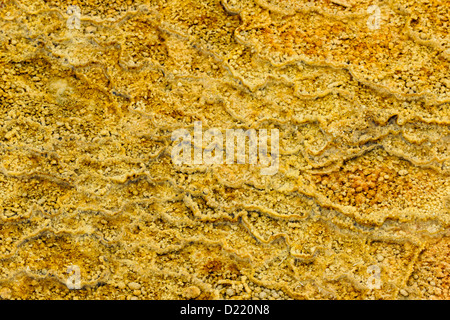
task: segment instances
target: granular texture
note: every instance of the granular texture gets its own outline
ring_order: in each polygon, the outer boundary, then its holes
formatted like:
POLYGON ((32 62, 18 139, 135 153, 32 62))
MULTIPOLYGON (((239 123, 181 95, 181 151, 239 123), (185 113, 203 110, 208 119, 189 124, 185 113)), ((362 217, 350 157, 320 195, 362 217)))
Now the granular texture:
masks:
POLYGON ((116 1, 0 0, 0 299, 450 299, 450 108, 450 46, 448 2, 443 0, 397 1, 327 0, 180 0, 116 1), (195 121, 201 121, 204 129, 278 129, 280 134, 279 171, 274 175, 261 175, 259 168, 249 164, 177 165, 171 160, 172 132, 183 127, 192 133, 195 121))

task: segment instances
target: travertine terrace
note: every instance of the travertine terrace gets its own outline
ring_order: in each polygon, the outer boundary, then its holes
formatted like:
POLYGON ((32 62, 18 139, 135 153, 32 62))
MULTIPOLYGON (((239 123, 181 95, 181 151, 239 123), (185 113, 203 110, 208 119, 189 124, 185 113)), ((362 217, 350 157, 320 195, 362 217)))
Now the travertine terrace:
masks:
POLYGON ((441 0, 397 1, 327 0, 183 0, 113 1, 0 0, 0 299, 450 299, 450 281, 450 45, 448 1, 441 0), (182 127, 192 131, 194 121, 201 121, 204 128, 277 128, 280 133, 280 166, 277 175, 263 176, 252 165, 174 165, 170 156, 172 131, 182 127), (80 271, 80 288, 68 288, 67 281, 72 275, 66 271, 75 265, 80 271))

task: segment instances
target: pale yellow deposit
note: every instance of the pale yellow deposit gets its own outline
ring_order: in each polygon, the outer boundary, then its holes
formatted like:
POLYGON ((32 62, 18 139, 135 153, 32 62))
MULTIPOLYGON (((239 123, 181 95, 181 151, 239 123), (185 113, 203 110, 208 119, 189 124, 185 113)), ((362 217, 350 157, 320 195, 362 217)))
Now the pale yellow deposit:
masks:
POLYGON ((450 16, 448 0, 393 1, 331 0, 177 0, 109 1, 0 0, 0 299, 450 299, 450 16), (192 130, 194 121, 201 121, 204 129, 278 129, 280 134, 280 158, 278 174, 265 177, 250 164, 196 165, 175 165, 171 158, 171 132, 182 127, 192 130), (80 270, 78 287, 70 288, 75 272, 80 270))

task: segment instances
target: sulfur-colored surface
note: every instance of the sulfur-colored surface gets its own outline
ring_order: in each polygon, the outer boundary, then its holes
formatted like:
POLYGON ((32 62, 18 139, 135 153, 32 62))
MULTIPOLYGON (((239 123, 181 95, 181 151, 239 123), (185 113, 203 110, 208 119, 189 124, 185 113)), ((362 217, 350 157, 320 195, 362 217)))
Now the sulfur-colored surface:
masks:
POLYGON ((87 1, 0 0, 0 299, 450 299, 450 25, 447 0, 398 1, 326 0, 247 0, 87 1), (247 164, 175 166, 171 158, 171 133, 178 128, 193 129, 194 121, 201 121, 204 128, 278 129, 280 133, 280 167, 274 176, 261 176, 259 168, 247 164), (70 289, 67 284, 74 266, 80 269, 80 288, 70 289), (370 27, 374 20, 369 5, 377 5, 380 13, 379 28, 370 27), (74 8, 80 9, 79 24, 69 24, 74 18, 74 8))

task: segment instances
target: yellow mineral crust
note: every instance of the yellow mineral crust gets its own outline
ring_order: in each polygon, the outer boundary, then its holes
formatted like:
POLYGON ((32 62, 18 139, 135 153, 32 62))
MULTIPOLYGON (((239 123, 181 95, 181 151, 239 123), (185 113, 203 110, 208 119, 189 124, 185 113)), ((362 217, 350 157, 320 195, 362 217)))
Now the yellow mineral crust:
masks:
POLYGON ((0 299, 450 299, 450 44, 448 2, 443 0, 403 1, 321 0, 182 0, 112 1, 90 0, 1 0, 0 11, 0 299), (196 120, 206 129, 279 129, 279 171, 273 176, 260 175, 260 169, 248 164, 177 165, 171 160, 172 132, 182 127, 192 134, 196 120))

